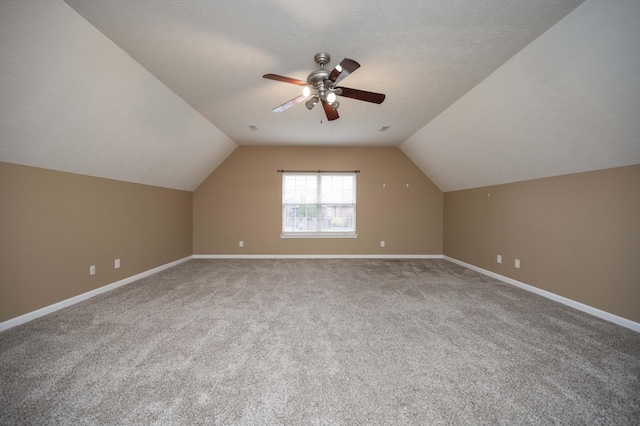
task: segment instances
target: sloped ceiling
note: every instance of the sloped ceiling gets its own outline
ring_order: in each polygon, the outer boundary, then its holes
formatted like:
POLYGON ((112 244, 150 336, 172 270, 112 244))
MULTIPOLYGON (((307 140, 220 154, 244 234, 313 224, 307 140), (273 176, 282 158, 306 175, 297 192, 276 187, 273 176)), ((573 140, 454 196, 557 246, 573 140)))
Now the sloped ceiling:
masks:
POLYGON ((627 119, 638 106, 637 24, 637 1, 563 0, 426 1, 325 1, 320 8, 296 0, 242 1, 225 0, 136 2, 121 0, 56 0, 26 0, 0 4, 0 160, 174 188, 193 190, 236 146, 282 144, 372 146, 400 146, 440 188, 446 191, 638 162, 637 124, 627 119), (279 114, 270 109, 297 96, 301 87, 262 79, 265 72, 303 79, 317 67, 312 56, 322 50, 332 55, 331 67, 345 57, 356 59, 363 66, 344 81, 345 86, 386 93, 382 106, 341 98, 340 120, 327 122, 319 108, 309 112, 302 104, 279 114), (607 150, 600 138, 604 133, 614 141, 607 150), (627 88, 624 102, 617 99, 623 85, 627 88))
POLYGON ((610 1, 591 1, 580 6, 561 22, 546 32, 401 145, 402 149, 443 192, 636 164, 640 163, 640 0, 610 1))
POLYGON ((216 0, 192 1, 64 0, 79 13, 238 144, 245 145, 299 144, 312 145, 399 145, 578 5, 583 0, 496 0, 480 2, 476 0, 383 1, 359 0, 327 0, 317 3, 294 0, 216 0), (319 66, 312 59, 317 52, 327 52, 332 56, 331 68, 346 56, 358 61, 362 67, 343 81, 343 86, 384 93, 388 96, 381 106, 341 97, 340 120, 327 122, 320 107, 308 112, 303 103, 281 113, 273 113, 271 109, 301 94, 300 86, 262 79, 263 74, 273 73, 303 80, 319 66), (390 126, 386 132, 380 132, 381 126, 390 126))
POLYGON ((61 1, 28 0, 18 2, 0 2, 0 161, 184 190, 194 190, 238 145, 61 1))

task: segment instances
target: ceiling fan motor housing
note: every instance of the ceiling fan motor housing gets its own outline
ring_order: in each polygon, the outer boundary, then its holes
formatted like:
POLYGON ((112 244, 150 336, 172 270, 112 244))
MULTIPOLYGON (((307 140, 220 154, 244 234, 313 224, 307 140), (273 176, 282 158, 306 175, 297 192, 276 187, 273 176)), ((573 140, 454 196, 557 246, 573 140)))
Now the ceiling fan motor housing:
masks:
POLYGON ((314 87, 328 79, 328 77, 330 73, 330 71, 322 69, 311 72, 307 78, 307 82, 314 87))
POLYGON ((328 64, 330 61, 330 55, 323 52, 318 52, 314 57, 315 62, 320 65, 321 69, 311 72, 307 78, 307 82, 312 86, 318 89, 322 92, 324 92, 324 83, 328 78, 330 74, 330 71, 324 69, 324 65, 328 64))

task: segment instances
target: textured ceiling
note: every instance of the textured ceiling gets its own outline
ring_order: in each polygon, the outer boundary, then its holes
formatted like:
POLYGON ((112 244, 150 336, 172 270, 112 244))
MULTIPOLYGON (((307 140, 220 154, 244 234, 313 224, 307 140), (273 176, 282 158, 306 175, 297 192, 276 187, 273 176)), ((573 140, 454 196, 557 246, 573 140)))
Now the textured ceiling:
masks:
POLYGON ((640 2, 636 0, 534 0, 324 1, 320 7, 297 0, 167 0, 159 1, 98 0, 25 0, 0 2, 0 160, 21 164, 193 191, 238 145, 310 145, 399 146, 443 192, 640 163, 640 2), (381 106, 341 97, 340 120, 328 122, 319 107, 309 112, 302 103, 279 114, 270 109, 299 95, 300 87, 261 78, 263 74, 274 73, 302 80, 317 67, 312 56, 322 50, 332 55, 331 67, 347 56, 363 65, 340 85, 387 94, 381 106))
POLYGON ((57 0, 23 0, 16 2, 0 2, 0 161, 184 190, 193 190, 237 147, 234 142, 65 4, 57 0))
POLYGON ((640 0, 589 0, 576 9, 559 24, 547 31, 459 100, 402 144, 401 148, 443 192, 630 165, 640 163, 640 0))
POLYGON ((497 68, 576 7, 583 0, 457 0, 413 1, 329 0, 316 4, 295 0, 213 0, 195 1, 65 0, 82 16, 238 144, 399 145, 485 78, 497 68), (299 95, 301 87, 263 79, 262 74, 273 73, 304 80, 317 66, 312 57, 319 51, 330 53, 332 67, 346 56, 358 61, 362 67, 342 82, 344 86, 387 94, 385 103, 378 105, 342 98, 339 121, 327 122, 320 107, 308 112, 302 103, 282 113, 271 113, 272 108, 299 95), (385 133, 379 131, 382 126, 391 126, 385 133), (255 125, 259 131, 251 131, 249 125, 255 125))

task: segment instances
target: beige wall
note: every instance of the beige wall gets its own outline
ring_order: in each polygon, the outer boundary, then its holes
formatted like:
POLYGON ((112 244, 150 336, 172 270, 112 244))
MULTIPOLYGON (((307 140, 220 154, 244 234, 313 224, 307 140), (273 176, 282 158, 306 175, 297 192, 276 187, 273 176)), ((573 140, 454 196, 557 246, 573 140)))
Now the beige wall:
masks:
POLYGON ((640 323, 640 165, 454 192, 444 194, 397 148, 279 147, 240 147, 200 185, 194 193, 90 177, 0 162, 0 322, 194 254, 443 254, 640 323), (358 170, 357 239, 281 239, 281 176, 276 169, 358 170), (97 275, 89 276, 88 265, 97 265, 97 275), (116 270, 113 266, 114 258, 121 258, 122 267, 116 270), (514 268, 514 258, 521 259, 521 269, 514 268), (496 254, 503 255, 503 264, 496 264, 496 254), (379 247, 380 239, 386 241, 386 248, 379 247), (245 242, 245 248, 238 247, 239 239, 245 242))
POLYGON ((401 254, 442 254, 442 192, 397 148, 290 147, 255 147, 243 146, 236 149, 194 192, 194 254, 378 254, 382 255, 401 254), (357 239, 281 239, 282 176, 277 169, 308 170, 360 170, 357 179, 357 239), (381 239, 387 243, 385 248, 380 247, 381 239), (244 248, 239 247, 239 240, 244 240, 244 248))
POLYGON ((632 166, 453 192, 444 193, 444 255, 460 260, 628 319, 640 323, 640 165, 632 166), (514 268, 514 258, 521 259, 521 269, 514 268), (503 264, 496 264, 496 254, 503 255, 503 264))
POLYGON ((192 193, 17 165, 0 162, 0 321, 4 321, 190 255, 192 248, 192 193), (96 275, 89 276, 89 265, 96 265, 96 275), (114 269, 115 258, 121 258, 121 269, 114 269))

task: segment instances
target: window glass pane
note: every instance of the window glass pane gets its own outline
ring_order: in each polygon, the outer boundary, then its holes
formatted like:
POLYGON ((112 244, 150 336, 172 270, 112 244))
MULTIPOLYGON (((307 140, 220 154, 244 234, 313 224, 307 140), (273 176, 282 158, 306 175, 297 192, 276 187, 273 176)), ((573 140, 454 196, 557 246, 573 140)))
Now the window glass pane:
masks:
POLYGON ((318 184, 317 177, 313 175, 285 175, 283 189, 283 203, 317 203, 317 186, 318 184))
POLYGON ((322 205, 320 221, 322 231, 345 232, 354 231, 354 206, 328 205, 322 205))
POLYGON ((283 231, 288 232, 313 232, 317 231, 317 205, 301 204, 292 204, 290 205, 285 205, 283 211, 283 231))
POLYGON ((321 175, 322 201, 324 203, 353 203, 354 199, 354 176, 321 175))

